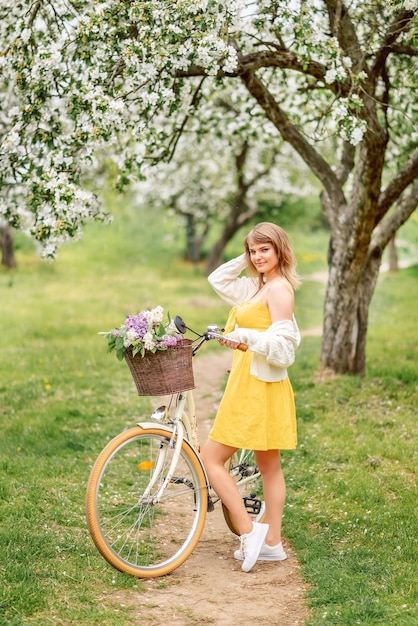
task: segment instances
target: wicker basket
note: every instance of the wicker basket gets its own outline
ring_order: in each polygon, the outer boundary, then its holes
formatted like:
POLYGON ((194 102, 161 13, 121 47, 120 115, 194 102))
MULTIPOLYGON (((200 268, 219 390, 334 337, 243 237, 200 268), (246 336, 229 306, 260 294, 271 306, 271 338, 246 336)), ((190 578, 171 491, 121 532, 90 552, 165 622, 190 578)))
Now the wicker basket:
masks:
POLYGON ((140 396, 156 396, 172 394, 195 388, 192 365, 192 339, 183 339, 177 345, 162 351, 153 352, 146 352, 144 358, 139 354, 133 356, 130 350, 125 351, 125 358, 130 370, 140 396))

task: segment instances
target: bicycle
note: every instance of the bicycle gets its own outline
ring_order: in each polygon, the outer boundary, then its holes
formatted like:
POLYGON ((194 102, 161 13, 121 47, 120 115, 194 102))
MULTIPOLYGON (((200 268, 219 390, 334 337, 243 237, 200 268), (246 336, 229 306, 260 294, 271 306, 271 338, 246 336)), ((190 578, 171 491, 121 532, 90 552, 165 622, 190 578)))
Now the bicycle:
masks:
MULTIPOLYGON (((211 512, 219 499, 210 487, 199 453, 199 440, 193 395, 190 390, 172 395, 169 403, 154 410, 150 417, 151 421, 139 422, 136 426, 118 434, 105 446, 92 467, 86 490, 86 513, 88 529, 95 545, 102 556, 115 568, 138 578, 151 578, 166 575, 184 563, 197 545, 204 527, 207 512, 211 512)), ((252 451, 239 449, 230 460, 229 471, 236 481, 248 512, 256 522, 264 519, 264 503, 258 493, 260 473, 255 463, 252 451)), ((223 338, 220 329, 211 324, 202 335, 192 331, 196 336, 192 350, 193 355, 209 340, 223 338)), ((222 505, 223 514, 228 527, 234 534, 238 534, 234 522, 227 508, 222 505)), ((189 329, 177 315, 174 320, 179 331, 183 334, 189 329)))

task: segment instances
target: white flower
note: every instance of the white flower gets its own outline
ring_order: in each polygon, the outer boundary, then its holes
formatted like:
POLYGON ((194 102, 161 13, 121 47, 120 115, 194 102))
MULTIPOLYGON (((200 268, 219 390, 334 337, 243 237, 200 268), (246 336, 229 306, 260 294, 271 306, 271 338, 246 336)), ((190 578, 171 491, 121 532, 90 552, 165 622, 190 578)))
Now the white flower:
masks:
POLYGON ((55 241, 51 239, 48 243, 44 244, 42 248, 41 255, 42 258, 52 258, 57 256, 56 252, 56 248, 57 246, 55 241))
POLYGON ((151 321, 154 323, 161 323, 163 319, 164 313, 162 306, 158 306, 151 310, 151 321))
POLYGON ((3 143, 3 150, 7 151, 11 151, 12 150, 18 146, 20 142, 20 137, 18 133, 13 131, 11 131, 6 137, 3 143))
POLYGON ((232 72, 236 69, 238 61, 238 57, 237 52, 234 48, 230 47, 228 51, 228 55, 224 61, 223 64, 222 69, 226 72, 232 72))
POLYGON ((143 343, 146 350, 152 350, 154 347, 154 343, 153 336, 151 332, 146 332, 143 338, 143 343))
POLYGON ((366 130, 366 126, 364 125, 362 126, 356 126, 352 131, 350 139, 350 143, 355 146, 356 145, 362 141, 364 135, 366 130))
POLYGON ((138 337, 138 336, 135 330, 129 329, 126 334, 126 338, 127 344, 124 344, 128 346, 135 341, 138 337))
POLYGON ((330 69, 325 73, 325 77, 324 78, 326 83, 330 84, 334 82, 336 78, 337 74, 335 69, 330 69))
POLYGON ((20 36, 23 42, 26 43, 29 41, 31 34, 31 29, 26 28, 21 31, 20 36))

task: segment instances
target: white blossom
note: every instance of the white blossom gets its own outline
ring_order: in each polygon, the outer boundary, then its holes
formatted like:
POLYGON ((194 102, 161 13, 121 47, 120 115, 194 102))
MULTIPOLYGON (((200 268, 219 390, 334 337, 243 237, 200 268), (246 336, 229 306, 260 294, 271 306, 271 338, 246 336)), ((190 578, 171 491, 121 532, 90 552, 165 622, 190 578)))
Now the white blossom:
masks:
POLYGON ((146 332, 143 338, 143 342, 145 350, 152 350, 154 346, 154 341, 153 334, 150 332, 146 332))
POLYGON ((330 69, 326 71, 324 78, 326 83, 329 84, 333 83, 336 80, 337 74, 335 69, 330 69))
POLYGON ((160 306, 155 307, 155 308, 145 312, 144 314, 148 321, 152 324, 158 324, 162 322, 164 314, 163 308, 160 306))
MULTIPOLYGON (((266 50, 279 38, 303 64, 313 60, 323 71, 319 89, 306 98, 304 72, 260 68, 256 73, 268 83, 269 91, 294 123, 312 141, 326 141, 335 134, 357 146, 367 131, 359 86, 369 79, 364 71, 354 76, 354 63, 349 50, 342 50, 337 37, 330 35, 328 19, 315 3, 277 3, 261 0, 255 4, 238 0, 224 0, 220 3, 198 0, 192 1, 134 0, 116 5, 112 0, 91 0, 73 5, 63 0, 29 7, 23 0, 14 1, 1 20, 0 82, 2 95, 0 118, 0 200, 1 212, 21 221, 41 243, 47 256, 89 220, 107 217, 93 193, 82 194, 87 179, 102 180, 101 165, 105 159, 117 168, 116 180, 132 181, 148 170, 148 164, 168 156, 167 147, 176 143, 178 129, 184 126, 191 144, 211 132, 211 144, 217 147, 217 158, 195 181, 200 193, 217 195, 215 179, 223 176, 225 189, 231 189, 232 176, 222 155, 226 148, 233 154, 243 136, 254 139, 257 155, 260 144, 266 149, 279 142, 277 132, 238 79, 228 77, 237 70, 239 58, 266 50), (230 102, 232 112, 218 111, 219 100, 230 102), (186 78, 178 75, 190 69, 198 75, 186 78), (221 146, 213 139, 218 135, 225 140, 221 146), (334 87, 340 81, 341 93, 334 87)), ((383 4, 374 29, 362 15, 366 8, 359 2, 348 7, 366 58, 371 58, 381 45, 381 35, 396 9, 417 10, 416 0, 393 0, 383 4)), ((387 111, 390 128, 406 128, 415 115, 414 106, 405 94, 414 89, 414 77, 408 73, 408 80, 400 78, 387 111)), ((198 191, 189 190, 183 198, 184 208, 192 202, 200 216, 206 213, 198 191)), ((409 128, 402 139, 390 140, 390 149, 399 156, 412 136, 409 128)), ((414 37, 413 26, 398 43, 407 46, 414 37)), ((227 209, 218 198, 220 214, 227 209)), ((285 175, 283 184, 291 186, 285 175)))
POLYGON ((135 330, 129 328, 126 332, 126 338, 124 339, 124 343, 125 347, 127 347, 131 345, 134 341, 138 339, 138 335, 135 330))

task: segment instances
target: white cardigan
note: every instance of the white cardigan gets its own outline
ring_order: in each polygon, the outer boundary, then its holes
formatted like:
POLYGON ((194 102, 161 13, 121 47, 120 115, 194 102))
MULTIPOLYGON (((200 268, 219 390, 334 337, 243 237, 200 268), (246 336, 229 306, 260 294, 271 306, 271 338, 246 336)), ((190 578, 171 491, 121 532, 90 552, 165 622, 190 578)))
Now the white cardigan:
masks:
MULTIPOLYGON (((235 330, 238 334, 241 342, 246 344, 253 353, 250 373, 260 380, 267 382, 276 382, 287 378, 287 368, 292 365, 295 359, 295 352, 300 343, 301 338, 295 317, 293 315, 291 320, 286 320, 275 322, 265 332, 236 326, 235 330)), ((246 267, 245 253, 220 266, 209 275, 208 281, 218 295, 230 305, 238 305, 251 299, 258 290, 258 278, 238 277, 246 267)))

